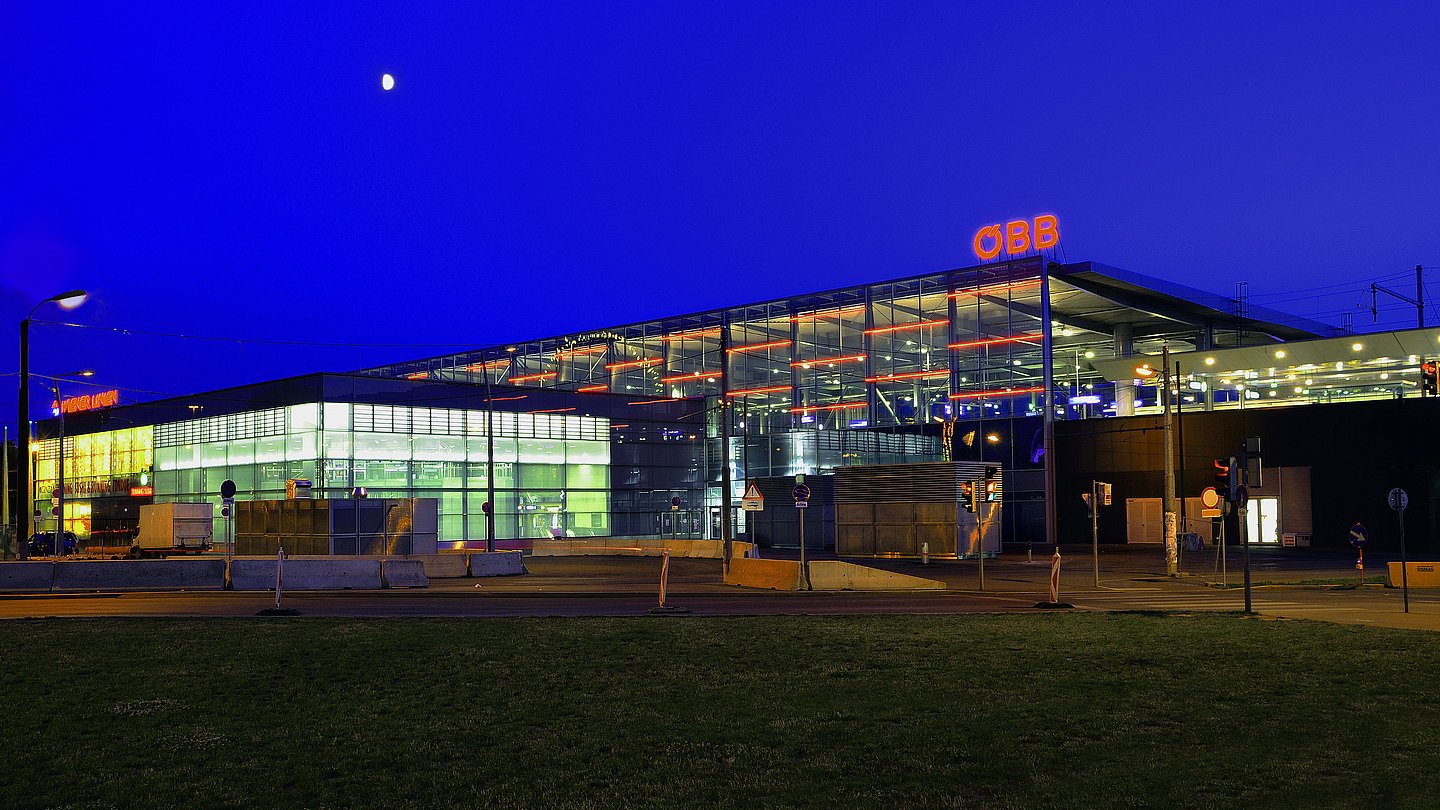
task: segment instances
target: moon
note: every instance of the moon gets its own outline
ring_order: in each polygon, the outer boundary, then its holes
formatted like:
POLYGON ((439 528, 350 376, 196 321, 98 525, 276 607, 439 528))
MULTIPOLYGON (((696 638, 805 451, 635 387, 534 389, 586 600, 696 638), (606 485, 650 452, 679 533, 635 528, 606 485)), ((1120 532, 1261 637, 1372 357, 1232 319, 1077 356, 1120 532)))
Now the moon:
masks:
POLYGON ((381 85, 383 90, 388 91, 393 89, 395 85, 395 80, 392 74, 386 73, 381 76, 381 85))

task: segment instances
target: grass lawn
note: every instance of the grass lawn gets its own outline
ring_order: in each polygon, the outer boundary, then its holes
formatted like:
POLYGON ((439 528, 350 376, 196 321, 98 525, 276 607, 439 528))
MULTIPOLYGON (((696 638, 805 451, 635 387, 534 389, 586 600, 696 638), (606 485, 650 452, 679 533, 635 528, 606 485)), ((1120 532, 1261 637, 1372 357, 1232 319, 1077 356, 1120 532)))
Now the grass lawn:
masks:
POLYGON ((1440 800, 1440 647, 1436 634, 1229 616, 1049 614, 1019 616, 684 619, 32 620, 0 622, 0 658, 6 678, 0 705, 0 807, 253 807, 258 806, 681 807, 1436 807, 1440 800))

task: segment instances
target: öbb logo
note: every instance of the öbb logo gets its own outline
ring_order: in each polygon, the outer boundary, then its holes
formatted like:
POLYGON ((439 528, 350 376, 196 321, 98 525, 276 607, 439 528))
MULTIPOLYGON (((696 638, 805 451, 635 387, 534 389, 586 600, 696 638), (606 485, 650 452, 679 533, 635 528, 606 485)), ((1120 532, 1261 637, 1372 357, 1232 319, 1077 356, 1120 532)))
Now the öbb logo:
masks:
POLYGON ((1053 247, 1058 243, 1058 221, 1054 215, 1039 215, 1031 222, 1023 219, 1006 222, 1003 226, 999 224, 988 225, 979 229, 974 236, 973 249, 976 255, 983 260, 995 259, 1003 252, 1011 256, 1023 254, 1031 250, 1041 250, 1053 247))

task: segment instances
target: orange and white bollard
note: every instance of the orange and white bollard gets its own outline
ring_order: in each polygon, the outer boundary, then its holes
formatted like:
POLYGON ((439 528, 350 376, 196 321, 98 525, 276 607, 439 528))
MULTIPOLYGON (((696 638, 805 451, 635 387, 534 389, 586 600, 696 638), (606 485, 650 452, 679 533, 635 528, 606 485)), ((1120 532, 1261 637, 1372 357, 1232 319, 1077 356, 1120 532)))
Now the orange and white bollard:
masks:
POLYGON ((659 593, 659 607, 664 608, 665 604, 669 562, 669 550, 665 549, 662 553, 662 566, 660 578, 659 593))
POLYGON ((285 556, 282 545, 278 550, 277 554, 277 558, 275 596, 275 610, 280 610, 281 606, 283 579, 283 568, 285 556))

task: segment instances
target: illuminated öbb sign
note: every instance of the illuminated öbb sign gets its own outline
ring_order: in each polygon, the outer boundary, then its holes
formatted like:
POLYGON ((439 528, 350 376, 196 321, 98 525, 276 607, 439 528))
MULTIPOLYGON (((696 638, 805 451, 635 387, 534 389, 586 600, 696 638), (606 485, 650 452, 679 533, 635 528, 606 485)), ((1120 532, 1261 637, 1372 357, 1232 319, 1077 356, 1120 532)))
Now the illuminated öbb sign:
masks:
POLYGON ((981 260, 995 259, 1003 253, 1010 256, 1020 255, 1033 250, 1043 250, 1056 246, 1059 238, 1057 218, 1053 215, 1045 214, 1034 217, 1033 222, 1022 219, 1009 221, 1003 225, 993 224, 982 227, 976 233, 973 240, 973 250, 981 260))
POLYGON ((114 389, 67 398, 57 403, 52 402, 52 413, 57 414, 62 412, 67 414, 90 411, 114 406, 118 404, 119 392, 114 389))

